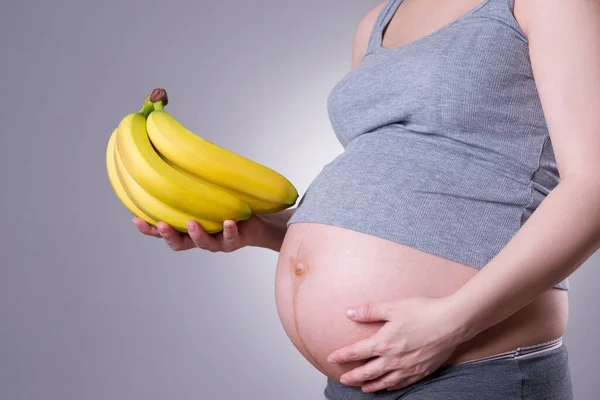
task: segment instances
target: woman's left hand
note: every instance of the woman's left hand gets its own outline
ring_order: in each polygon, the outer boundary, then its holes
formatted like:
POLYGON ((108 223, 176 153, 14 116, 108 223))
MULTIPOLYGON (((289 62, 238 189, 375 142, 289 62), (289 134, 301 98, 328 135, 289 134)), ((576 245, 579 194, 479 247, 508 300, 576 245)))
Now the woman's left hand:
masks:
POLYGON ((354 317, 347 313, 347 317, 354 321, 361 322, 387 321, 373 336, 337 350, 329 355, 328 362, 340 364, 344 362, 371 359, 367 363, 340 376, 341 383, 352 386, 362 386, 363 392, 371 392, 384 389, 393 390, 405 387, 425 377, 440 367, 450 356, 458 345, 466 339, 466 327, 461 323, 460 310, 454 307, 450 296, 439 298, 413 297, 395 301, 358 305, 347 310, 355 310, 354 317))

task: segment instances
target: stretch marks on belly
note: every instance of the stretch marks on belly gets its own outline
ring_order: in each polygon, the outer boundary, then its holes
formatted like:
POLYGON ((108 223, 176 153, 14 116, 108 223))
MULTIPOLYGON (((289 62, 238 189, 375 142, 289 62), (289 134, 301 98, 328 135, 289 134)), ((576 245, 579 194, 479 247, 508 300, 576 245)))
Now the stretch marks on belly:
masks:
MULTIPOLYGON (((296 257, 292 256, 289 257, 289 264, 292 270, 292 302, 293 312, 294 328, 301 345, 302 350, 311 363, 319 368, 325 374, 325 369, 316 361, 315 357, 311 354, 306 345, 300 331, 300 325, 298 320, 297 311, 298 299, 300 288, 305 280, 309 269, 309 264, 304 260, 303 260, 297 255, 296 257)), ((298 249, 298 253, 299 255, 301 243, 298 249)))

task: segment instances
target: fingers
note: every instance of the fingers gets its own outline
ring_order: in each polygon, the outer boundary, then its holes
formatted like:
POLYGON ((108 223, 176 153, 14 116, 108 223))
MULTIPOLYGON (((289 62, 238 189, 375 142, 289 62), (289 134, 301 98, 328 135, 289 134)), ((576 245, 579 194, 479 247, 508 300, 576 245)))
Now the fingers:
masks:
POLYGON ((145 221, 138 217, 134 217, 132 221, 138 230, 142 233, 149 236, 153 236, 158 238, 162 238, 157 228, 152 226, 145 221))
POLYGON ((383 355, 388 350, 386 342, 377 341, 372 337, 358 341, 351 345, 342 348, 330 354, 327 361, 334 364, 371 358, 371 357, 383 355))
POLYGON ((362 392, 373 392, 385 389, 392 390, 403 388, 421 379, 421 376, 417 375, 406 376, 404 372, 397 369, 386 368, 385 363, 382 357, 378 357, 364 365, 345 374, 340 377, 340 383, 351 386, 361 386, 362 392))
POLYGON ((156 228, 150 225, 140 218, 135 217, 133 221, 139 231, 144 234, 164 239, 167 244, 172 250, 177 251, 185 250, 196 247, 213 252, 223 251, 228 252, 236 250, 241 247, 241 239, 237 224, 234 220, 226 220, 223 224, 223 230, 217 235, 212 235, 207 233, 198 222, 192 220, 187 222, 188 233, 186 234, 177 231, 170 225, 162 221, 158 222, 156 228))
POLYGON ((368 383, 362 386, 362 392, 373 392, 385 389, 395 390, 401 388, 408 386, 409 384, 419 380, 419 377, 411 376, 410 378, 406 378, 401 371, 395 370, 380 377, 376 380, 368 383))
POLYGON ((213 252, 219 251, 219 244, 216 238, 205 232, 198 222, 194 221, 188 221, 187 224, 189 237, 195 247, 197 247, 213 252))
POLYGON ((226 252, 233 251, 240 247, 240 238, 238 228, 236 222, 231 220, 227 220, 223 222, 222 246, 222 250, 226 252))
POLYGON ((175 251, 180 251, 189 249, 195 246, 192 240, 188 235, 184 235, 177 231, 168 224, 162 221, 157 223, 157 227, 160 234, 170 248, 175 251))
POLYGON ((368 322, 385 321, 389 319, 391 313, 390 304, 385 302, 383 303, 379 303, 359 305, 351 307, 346 311, 346 316, 350 319, 361 322, 368 322))
POLYGON ((367 381, 375 379, 380 377, 389 371, 386 367, 385 361, 383 357, 377 357, 372 360, 359 367, 352 370, 344 374, 340 378, 340 382, 343 384, 353 386, 358 386, 367 381))

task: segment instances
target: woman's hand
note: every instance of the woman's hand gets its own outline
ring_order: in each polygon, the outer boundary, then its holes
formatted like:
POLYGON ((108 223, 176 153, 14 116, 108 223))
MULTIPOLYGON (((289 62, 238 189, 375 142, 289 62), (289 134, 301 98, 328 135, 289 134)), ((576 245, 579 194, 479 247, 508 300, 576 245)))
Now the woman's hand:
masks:
POLYGON ((228 220, 224 221, 224 227, 223 231, 212 234, 206 233, 198 223, 194 221, 188 221, 188 233, 183 233, 177 231, 165 222, 158 222, 156 228, 150 225, 140 218, 134 217, 133 222, 141 233, 163 239, 172 250, 177 251, 181 251, 195 248, 199 248, 213 252, 231 252, 246 246, 257 245, 263 226, 262 220, 256 214, 247 219, 237 223, 232 220, 228 220))
POLYGON ((460 325, 459 310, 454 306, 450 296, 441 298, 415 297, 394 301, 350 307, 348 311, 355 309, 354 318, 347 312, 347 317, 360 323, 365 322, 388 321, 372 336, 329 354, 328 362, 339 363, 364 359, 371 359, 365 364, 342 375, 339 380, 344 384, 352 386, 362 386, 363 392, 371 392, 384 389, 393 390, 405 387, 425 377, 437 369, 450 357, 457 345, 466 340, 464 327, 460 325))

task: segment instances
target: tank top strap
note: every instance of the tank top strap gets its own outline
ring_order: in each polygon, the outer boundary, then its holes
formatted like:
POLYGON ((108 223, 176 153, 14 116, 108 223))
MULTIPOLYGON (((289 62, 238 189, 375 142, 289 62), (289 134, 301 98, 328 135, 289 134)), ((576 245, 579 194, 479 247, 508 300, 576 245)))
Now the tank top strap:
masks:
POLYGON ((381 31, 393 14, 392 10, 396 10, 397 6, 403 0, 388 0, 378 15, 370 34, 367 50, 367 54, 369 53, 378 45, 381 38, 381 31))

